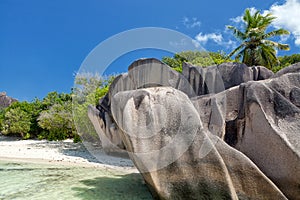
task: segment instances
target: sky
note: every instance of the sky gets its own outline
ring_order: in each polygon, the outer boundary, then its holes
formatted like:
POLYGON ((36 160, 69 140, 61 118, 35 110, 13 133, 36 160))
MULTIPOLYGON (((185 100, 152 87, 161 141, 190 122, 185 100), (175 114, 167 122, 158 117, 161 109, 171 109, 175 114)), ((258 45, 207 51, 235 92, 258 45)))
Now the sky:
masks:
MULTIPOLYGON (((102 42, 115 35, 128 30, 145 27, 157 27, 171 29, 187 35, 192 38, 208 51, 216 51, 221 50, 228 53, 236 47, 239 43, 226 28, 226 25, 233 25, 238 27, 242 25, 241 16, 246 8, 251 8, 252 11, 258 10, 264 13, 270 12, 277 17, 271 27, 278 28, 284 28, 292 32, 289 37, 275 38, 279 41, 290 45, 291 50, 287 52, 278 52, 279 55, 288 55, 300 52, 300 0, 261 1, 247 0, 218 1, 214 0, 207 1, 195 0, 176 1, 172 0, 112 0, 108 1, 98 0, 0 0, 0 92, 5 91, 7 95, 22 100, 31 101, 35 98, 42 98, 51 91, 55 91, 69 93, 74 84, 74 77, 85 59, 94 48, 102 42)), ((122 55, 112 63, 112 67, 115 72, 122 72, 133 61, 140 57, 154 57, 159 58, 173 55, 167 52, 146 49, 122 55)))

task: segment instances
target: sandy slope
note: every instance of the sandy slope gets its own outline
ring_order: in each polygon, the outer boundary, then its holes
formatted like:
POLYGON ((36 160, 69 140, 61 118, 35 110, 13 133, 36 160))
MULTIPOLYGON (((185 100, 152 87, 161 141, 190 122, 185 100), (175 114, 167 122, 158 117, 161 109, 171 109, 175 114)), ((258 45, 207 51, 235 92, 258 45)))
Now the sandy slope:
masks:
POLYGON ((17 138, 8 137, 0 135, 0 160, 10 160, 28 162, 41 163, 46 163, 66 165, 82 166, 89 167, 102 167, 131 172, 137 172, 137 169, 133 165, 131 160, 121 158, 113 157, 106 155, 100 148, 96 149, 87 148, 85 147, 89 144, 76 143, 78 144, 73 143, 72 140, 68 140, 56 142, 57 141, 35 140, 21 140, 17 138))

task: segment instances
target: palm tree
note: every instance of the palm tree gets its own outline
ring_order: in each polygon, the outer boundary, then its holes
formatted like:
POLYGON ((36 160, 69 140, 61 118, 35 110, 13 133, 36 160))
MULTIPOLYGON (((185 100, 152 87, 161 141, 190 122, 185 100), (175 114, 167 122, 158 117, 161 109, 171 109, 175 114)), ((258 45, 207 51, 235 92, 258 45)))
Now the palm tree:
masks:
POLYGON ((270 69, 274 66, 278 65, 279 61, 276 55, 276 50, 289 50, 289 44, 283 44, 269 40, 270 37, 286 35, 291 34, 286 30, 281 28, 276 30, 271 31, 267 33, 266 31, 275 18, 272 14, 261 15, 259 11, 256 11, 252 16, 249 9, 246 9, 243 18, 244 24, 245 22, 244 33, 237 28, 232 26, 227 26, 227 28, 233 31, 233 33, 237 39, 241 40, 242 43, 228 55, 228 58, 236 54, 235 60, 239 60, 242 56, 242 62, 250 66, 256 66, 261 65, 266 67, 270 69))

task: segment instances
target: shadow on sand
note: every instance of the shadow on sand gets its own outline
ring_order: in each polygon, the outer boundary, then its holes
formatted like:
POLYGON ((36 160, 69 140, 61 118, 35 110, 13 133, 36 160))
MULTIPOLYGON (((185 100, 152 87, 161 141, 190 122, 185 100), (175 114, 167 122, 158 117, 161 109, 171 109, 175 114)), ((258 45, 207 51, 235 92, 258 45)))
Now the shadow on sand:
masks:
POLYGON ((11 142, 18 141, 22 140, 22 138, 18 136, 6 136, 1 133, 0 134, 0 141, 7 142, 11 142))
POLYGON ((92 179, 81 180, 80 182, 85 186, 81 187, 75 187, 71 189, 77 192, 76 196, 85 200, 124 200, 128 199, 133 200, 151 200, 152 198, 150 193, 146 185, 142 182, 142 178, 140 174, 136 173, 131 173, 133 174, 120 175, 113 177, 99 177, 92 179))

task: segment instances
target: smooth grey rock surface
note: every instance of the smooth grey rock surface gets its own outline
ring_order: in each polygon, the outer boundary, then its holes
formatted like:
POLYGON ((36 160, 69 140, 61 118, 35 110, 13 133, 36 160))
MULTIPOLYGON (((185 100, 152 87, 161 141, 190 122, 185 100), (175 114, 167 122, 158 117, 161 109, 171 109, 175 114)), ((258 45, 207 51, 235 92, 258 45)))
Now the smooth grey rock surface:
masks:
POLYGON ((183 70, 182 72, 185 77, 190 83, 194 90, 197 96, 202 95, 214 93, 218 93, 230 88, 241 84, 250 81, 255 81, 268 79, 274 75, 273 72, 262 66, 249 67, 244 64, 238 63, 225 63, 218 65, 206 67, 205 68, 197 66, 194 66, 188 63, 183 63, 183 70))
POLYGON ((274 75, 267 69, 261 66, 253 67, 235 63, 226 63, 221 65, 204 68, 184 64, 182 76, 158 60, 152 59, 143 59, 133 63, 129 68, 129 72, 116 78, 111 86, 108 94, 100 100, 97 108, 90 108, 90 118, 94 125, 100 138, 104 136, 108 139, 105 143, 107 151, 123 152, 127 151, 130 157, 142 174, 154 197, 160 199, 199 199, 203 198, 212 199, 216 198, 235 199, 300 199, 300 99, 300 75, 297 65, 274 75))
POLYGON ((300 73, 289 73, 276 78, 257 82, 251 81, 229 89, 221 93, 208 96, 202 96, 191 99, 197 109, 205 128, 221 138, 228 144, 243 153, 255 163, 262 171, 267 176, 278 186, 285 195, 291 199, 300 199, 300 193, 299 187, 300 181, 300 111, 298 101, 300 82, 300 73), (226 109, 216 109, 215 103, 217 99, 223 98, 227 99, 224 102, 226 109), (216 119, 224 119, 215 124, 216 119), (211 126, 215 126, 212 130, 211 126))
POLYGON ((299 63, 295 63, 295 64, 289 66, 282 69, 275 74, 274 77, 278 77, 284 74, 291 73, 300 73, 300 61, 299 63))
POLYGON ((154 193, 154 196, 159 199, 199 199, 203 198, 214 199, 241 199, 245 198, 254 199, 286 199, 277 187, 244 155, 238 151, 232 148, 219 138, 203 129, 200 118, 197 111, 187 96, 183 93, 175 89, 167 87, 152 88, 121 92, 115 95, 112 101, 112 112, 118 126, 121 130, 122 137, 127 150, 136 167, 140 170, 146 182, 154 193))

